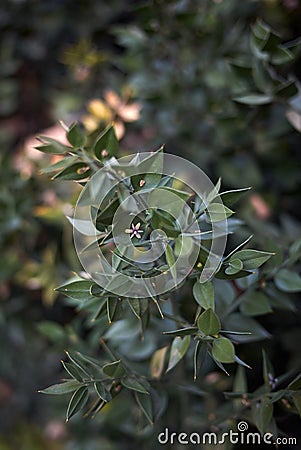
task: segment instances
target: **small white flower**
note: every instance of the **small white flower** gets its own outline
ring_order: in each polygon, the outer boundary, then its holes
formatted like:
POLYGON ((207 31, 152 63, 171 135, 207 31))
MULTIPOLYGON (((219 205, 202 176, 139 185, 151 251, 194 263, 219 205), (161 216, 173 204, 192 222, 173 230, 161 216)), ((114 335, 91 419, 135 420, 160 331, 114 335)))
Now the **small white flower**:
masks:
POLYGON ((141 237, 140 233, 144 232, 142 231, 144 230, 140 230, 140 223, 135 224, 137 225, 132 224, 130 229, 127 229, 126 228, 125 233, 130 234, 130 238, 137 237, 139 240, 141 237))

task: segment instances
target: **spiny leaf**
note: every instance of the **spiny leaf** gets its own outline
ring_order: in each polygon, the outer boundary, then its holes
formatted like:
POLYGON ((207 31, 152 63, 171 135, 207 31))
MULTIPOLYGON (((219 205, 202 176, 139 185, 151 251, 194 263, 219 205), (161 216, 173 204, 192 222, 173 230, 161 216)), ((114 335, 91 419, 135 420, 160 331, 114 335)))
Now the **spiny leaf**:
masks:
POLYGON ((207 208, 207 210, 206 215, 209 222, 218 222, 223 221, 230 217, 234 212, 226 206, 221 203, 211 203, 207 208))
POLYGON ((247 187, 247 188, 238 189, 234 190, 231 190, 220 193, 220 197, 223 203, 228 206, 229 205, 230 206, 237 202, 243 195, 251 189, 253 189, 251 187, 247 187))
POLYGON ((39 146, 34 147, 44 153, 53 154, 64 154, 72 150, 72 148, 65 145, 56 140, 46 136, 40 136, 39 139, 43 144, 39 146))
POLYGON ((74 415, 82 409, 83 409, 87 402, 88 398, 88 389, 86 386, 82 386, 73 394, 67 408, 66 417, 66 422, 68 422, 73 415, 74 415))
POLYGON ((229 261, 229 264, 227 268, 226 266, 225 273, 228 275, 233 275, 239 272, 243 269, 243 264, 241 260, 237 258, 233 258, 235 259, 229 261))
POLYGON ((183 338, 179 337, 175 337, 172 344, 170 354, 168 366, 166 373, 168 372, 175 367, 184 356, 186 353, 189 347, 190 343, 190 336, 186 336, 183 338))
POLYGON ((100 134, 96 140, 93 150, 95 155, 98 159, 102 160, 102 156, 101 154, 103 150, 107 150, 107 152, 111 155, 115 154, 117 152, 119 144, 115 133, 114 126, 110 125, 100 134))
POLYGON ((270 306, 269 300, 267 296, 263 292, 259 292, 254 290, 249 290, 239 297, 240 303, 240 311, 244 314, 248 316, 254 316, 266 314, 272 312, 272 308, 270 306))
POLYGON ((60 395, 72 392, 78 389, 81 385, 77 380, 70 380, 63 383, 53 385, 45 389, 41 390, 38 391, 38 392, 51 395, 60 395))
POLYGON ((131 390, 132 390, 145 394, 149 394, 149 393, 142 384, 135 379, 130 377, 126 377, 121 380, 121 384, 125 387, 131 390))
POLYGON ((67 133, 67 138, 70 143, 74 148, 78 148, 84 146, 86 142, 86 138, 83 132, 77 123, 73 123, 75 124, 72 124, 67 133))
POLYGON ((274 255, 274 253, 264 252, 256 250, 251 249, 247 249, 245 250, 241 250, 235 253, 231 256, 230 261, 234 259, 240 259, 243 263, 243 268, 246 270, 252 270, 258 268, 274 255))
POLYGON ((78 162, 73 164, 72 164, 61 171, 57 173, 53 176, 53 179, 71 180, 76 181, 83 180, 87 178, 91 175, 91 170, 87 164, 87 163, 82 162, 78 162))
POLYGON ((73 351, 65 351, 66 354, 72 363, 85 375, 89 378, 91 378, 91 376, 87 371, 82 362, 83 361, 80 361, 77 354, 73 351))
POLYGON ((211 308, 209 308, 200 315, 197 322, 198 326, 199 329, 207 336, 212 335, 216 335, 219 333, 221 326, 220 321, 216 314, 215 314, 211 308))
POLYGON ((205 283, 202 283, 196 282, 193 287, 193 295, 198 304, 205 309, 212 308, 210 309, 214 310, 214 291, 212 283, 209 281, 205 283))
POLYGON ((69 374, 70 376, 80 382, 84 381, 83 380, 82 374, 77 367, 73 365, 70 363, 62 361, 62 364, 65 369, 69 374))
POLYGON ((93 285, 93 282, 86 280, 78 280, 80 281, 76 281, 69 283, 65 284, 56 288, 55 290, 59 292, 61 292, 65 295, 74 299, 82 301, 87 300, 91 298, 90 290, 92 285, 93 285))
POLYGON ((295 272, 291 271, 287 269, 283 269, 279 270, 275 277, 275 284, 278 289, 285 292, 297 292, 301 291, 301 277, 295 272))
POLYGON ((150 424, 152 427, 153 425, 153 416, 152 403, 151 396, 137 392, 135 392, 134 395, 137 403, 140 409, 150 424))
POLYGON ((200 371, 203 364, 205 360, 207 352, 207 345, 201 341, 197 341, 196 346, 194 352, 193 362, 194 368, 194 381, 196 381, 198 372, 200 371))

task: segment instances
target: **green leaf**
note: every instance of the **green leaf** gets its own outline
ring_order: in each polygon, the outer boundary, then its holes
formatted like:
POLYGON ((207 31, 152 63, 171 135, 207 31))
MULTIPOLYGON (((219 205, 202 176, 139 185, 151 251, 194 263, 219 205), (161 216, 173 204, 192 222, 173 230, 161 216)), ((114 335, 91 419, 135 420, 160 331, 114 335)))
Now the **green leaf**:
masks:
POLYGON ((112 323, 117 310, 118 300, 117 298, 109 298, 107 301, 107 316, 109 324, 111 324, 112 323))
POLYGON ((102 382, 95 382, 94 384, 94 388, 97 394, 102 400, 106 402, 110 402, 112 400, 112 396, 108 390, 106 388, 102 382))
POLYGON ((60 395, 72 392, 78 389, 81 385, 82 384, 75 380, 70 380, 63 383, 53 385, 45 389, 41 390, 38 391, 38 392, 51 395, 60 395))
POLYGON ((252 27, 252 32, 257 38, 258 39, 262 41, 262 46, 267 41, 271 31, 271 29, 262 19, 258 18, 257 19, 255 23, 252 27))
POLYGON ((212 284, 209 280, 205 283, 199 283, 198 281, 194 284, 193 289, 193 295, 196 301, 199 305, 205 309, 211 308, 213 310, 215 309, 214 300, 214 289, 212 284))
POLYGON ((121 384, 125 387, 131 390, 132 390, 145 394, 149 394, 149 393, 145 388, 143 385, 133 378, 127 377, 121 380, 121 384))
POLYGON ((102 210, 99 213, 96 220, 96 226, 97 228, 102 225, 108 226, 113 224, 112 223, 113 217, 116 211, 119 206, 119 198, 115 198, 111 201, 110 201, 108 205, 102 210))
MULTIPOLYGON (((85 236, 95 236, 100 237, 100 234, 95 227, 91 220, 85 219, 77 219, 72 217, 66 216, 67 219, 76 230, 80 233, 85 236)), ((96 245, 98 245, 96 239, 96 245)))
POLYGON ((221 269, 218 273, 217 271, 216 275, 215 275, 217 279, 227 280, 231 280, 248 277, 252 275, 253 273, 253 272, 245 270, 242 270, 234 274, 226 274, 225 272, 225 268, 223 265, 221 269))
POLYGON ((111 378, 119 378, 123 376, 126 373, 123 365, 121 361, 119 360, 117 361, 112 362, 114 363, 109 363, 103 366, 103 373, 111 378))
POLYGON ((176 195, 182 200, 186 202, 191 196, 193 194, 191 193, 166 186, 163 186, 158 188, 160 193, 160 191, 164 191, 169 192, 176 195))
POLYGON ((140 409, 150 424, 152 427, 153 425, 153 416, 152 403, 151 396, 137 392, 134 392, 135 399, 140 409))
POLYGON ((90 374, 87 371, 83 364, 83 361, 80 360, 79 357, 80 354, 73 351, 65 351, 66 354, 70 361, 85 375, 89 378, 91 378, 90 374))
MULTIPOLYGON (((180 230, 177 226, 175 219, 172 218, 170 214, 167 213, 167 206, 164 205, 165 211, 153 210, 151 216, 153 229, 159 229, 166 233, 167 237, 172 238, 177 238, 180 232, 180 230)), ((151 192, 152 198, 154 192, 158 196, 159 194, 158 189, 151 192)), ((175 203, 170 203, 169 209, 173 209, 175 207, 175 203)), ((176 204, 181 206, 180 207, 182 210, 182 204, 180 200, 176 204)), ((177 217, 177 214, 174 215, 177 217)))
POLYGON ((236 274, 242 270, 243 268, 243 264, 241 260, 237 258, 236 258, 229 260, 229 264, 227 268, 226 266, 225 273, 228 275, 232 275, 236 274))
POLYGON ((256 425, 261 434, 266 433, 269 429, 269 425, 271 421, 273 414, 273 405, 269 400, 265 399, 263 399, 260 403, 256 403, 254 407, 252 408, 253 418, 256 425))
POLYGON ((151 189, 152 189, 158 186, 160 182, 162 176, 161 173, 138 173, 140 174, 131 177, 131 182, 134 189, 136 191, 151 189))
POLYGON ((239 103, 246 104, 251 106, 258 105, 262 105, 267 104, 272 102, 273 98, 271 95, 260 94, 254 93, 249 93, 248 95, 238 96, 233 99, 235 101, 239 103))
POLYGON ((289 259, 291 264, 292 264, 301 259, 301 238, 299 238, 290 246, 289 250, 289 254, 290 258, 289 259))
POLYGON ((77 360, 85 364, 87 364, 97 368, 98 369, 102 369, 102 366, 98 359, 96 359, 87 355, 85 355, 79 352, 76 352, 77 360))
POLYGON ((63 170, 57 173, 53 176, 53 179, 60 179, 70 181, 72 180, 77 181, 82 180, 89 177, 91 173, 91 170, 87 164, 87 163, 82 162, 78 162, 69 166, 63 170))
POLYGON ((224 259, 224 261, 226 261, 230 259, 235 253, 246 245, 253 237, 253 235, 250 235, 246 240, 241 243, 230 252, 224 259))
MULTIPOLYGON (((220 176, 216 184, 213 189, 209 192, 207 196, 205 196, 206 200, 206 204, 210 204, 214 198, 218 197, 219 192, 221 187, 221 178, 220 176)), ((204 205, 205 202, 202 201, 202 205, 204 205)))
POLYGON ((270 32, 263 47, 263 50, 273 52, 279 45, 281 41, 280 37, 272 32, 270 32))
POLYGON ((264 350, 262 351, 263 355, 263 377, 265 385, 267 392, 270 392, 271 390, 271 378, 275 377, 274 376, 274 370, 270 360, 267 355, 265 351, 264 350))
POLYGON ((62 170, 69 166, 73 164, 78 160, 78 156, 68 156, 63 159, 62 159, 55 163, 41 169, 41 173, 44 174, 45 174, 57 171, 58 170, 62 170))
POLYGON ((222 338, 215 339, 213 342, 212 353, 213 357, 218 361, 222 362, 223 363, 230 363, 234 362, 235 351, 232 342, 227 338, 222 337, 222 338))
POLYGON ((91 298, 85 300, 85 301, 80 302, 77 306, 77 311, 86 310, 90 312, 95 313, 95 308, 99 308, 100 306, 104 307, 103 302, 105 303, 107 299, 105 298, 101 298, 93 296, 89 297, 91 298))
POLYGON ((72 150, 71 147, 69 147, 61 143, 56 140, 46 136, 40 136, 40 140, 43 141, 43 145, 37 146, 35 148, 44 153, 51 154, 64 154, 72 150))
POLYGON ((274 255, 273 253, 265 252, 260 251, 251 249, 246 249, 248 250, 241 250, 235 253, 231 256, 230 261, 233 261, 233 259, 240 259, 243 263, 243 268, 246 270, 251 270, 255 269, 259 267, 267 261, 270 257, 274 255))
POLYGON ((219 319, 217 315, 215 314, 211 308, 210 308, 206 310, 199 316, 197 323, 198 327, 206 336, 213 335, 217 335, 219 332, 221 328, 221 324, 219 319))
POLYGON ((82 374, 78 368, 70 363, 62 361, 62 364, 65 369, 69 374, 71 377, 80 382, 84 381, 83 380, 82 374))
POLYGON ((94 322, 103 314, 101 313, 105 314, 105 310, 104 312, 106 301, 108 301, 104 298, 100 298, 98 301, 99 303, 97 304, 98 308, 97 309, 94 313, 91 318, 91 322, 94 322))
POLYGON ((72 124, 68 132, 67 133, 67 138, 71 145, 75 148, 79 148, 84 146, 86 142, 86 138, 84 134, 77 123, 73 123, 75 124, 72 124))
POLYGON ((239 297, 240 303, 240 311, 244 314, 248 316, 254 316, 266 314, 272 312, 269 301, 268 297, 264 293, 253 290, 249 290, 239 297))
POLYGON ((141 160, 137 166, 138 169, 140 173, 153 174, 160 174, 160 180, 163 168, 163 160, 164 162, 163 153, 163 147, 160 147, 160 148, 146 157, 145 157, 141 160))
POLYGON ((194 381, 196 381, 198 372, 200 371, 203 364, 205 360, 207 352, 207 345, 201 341, 197 341, 194 352, 193 360, 194 370, 194 381))
POLYGON ((130 307, 135 316, 139 319, 141 319, 141 318, 148 308, 149 304, 147 299, 142 299, 132 298, 134 299, 128 298, 127 300, 130 307))
MULTIPOLYGON (((149 193, 148 202, 149 207, 153 208, 154 210, 160 218, 167 219, 171 224, 174 229, 176 226, 176 218, 180 216, 183 212, 183 209, 186 204, 184 200, 176 194, 183 191, 178 191, 171 188, 163 187, 158 188, 154 189, 149 193)), ((183 192, 184 196, 189 197, 189 193, 183 192)), ((176 227, 179 229, 179 225, 176 227)))
POLYGON ((91 287, 93 284, 93 282, 86 280, 81 280, 65 284, 56 288, 55 290, 59 292, 61 292, 65 295, 72 298, 76 300, 84 301, 90 299, 91 297, 90 291, 91 287))
POLYGON ((170 354, 168 366, 166 373, 168 372, 175 367, 184 356, 189 348, 190 342, 191 339, 189 335, 182 338, 180 337, 175 337, 172 344, 170 354))
POLYGON ((222 201, 226 206, 230 206, 237 202, 243 195, 251 189, 253 188, 251 187, 246 187, 248 188, 244 188, 233 190, 222 192, 220 195, 220 197, 222 201))
POLYGON ((207 207, 206 214, 207 220, 210 222, 218 222, 223 221, 231 216, 234 212, 226 206, 221 203, 212 203, 207 207))
POLYGON ((136 167, 137 175, 133 175, 131 178, 132 185, 136 191, 150 189, 152 189, 158 186, 165 186, 165 183, 169 184, 168 178, 164 180, 163 185, 161 185, 162 178, 163 162, 163 146, 161 148, 145 158, 140 161, 136 167), (140 184, 142 180, 142 185, 140 184))
POLYGON ((95 283, 91 283, 90 292, 92 296, 101 297, 104 292, 104 288, 99 285, 95 283))
POLYGON ((117 152, 119 145, 118 140, 115 133, 114 126, 110 125, 100 134, 96 140, 94 147, 93 146, 93 151, 95 155, 99 160, 103 160, 101 153, 104 149, 105 150, 107 151, 109 155, 113 155, 117 152))
POLYGON ((82 409, 83 409, 87 402, 88 398, 88 389, 86 386, 82 386, 73 394, 67 408, 66 417, 66 422, 68 422, 73 415, 74 415, 82 409))
POLYGON ((175 259, 173 251, 170 245, 168 244, 166 244, 166 251, 165 249, 166 260, 169 267, 174 281, 176 282, 177 278, 177 276, 175 264, 175 259))
POLYGON ((276 287, 280 290, 286 292, 297 292, 301 291, 301 278, 298 274, 287 269, 281 269, 276 275, 274 280, 275 282, 276 287))
POLYGON ((140 301, 140 299, 134 298, 132 299, 127 299, 128 305, 129 303, 130 308, 134 314, 138 319, 141 319, 140 301))
POLYGON ((212 358, 218 367, 228 376, 230 376, 230 375, 227 371, 222 363, 216 359, 212 353, 211 349, 210 351, 209 349, 209 353, 212 358))

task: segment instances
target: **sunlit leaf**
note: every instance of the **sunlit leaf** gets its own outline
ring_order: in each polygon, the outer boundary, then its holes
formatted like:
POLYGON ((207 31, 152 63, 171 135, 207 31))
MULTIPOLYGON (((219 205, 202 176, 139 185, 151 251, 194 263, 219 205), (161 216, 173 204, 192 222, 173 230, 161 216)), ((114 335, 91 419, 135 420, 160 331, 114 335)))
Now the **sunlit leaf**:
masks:
POLYGON ((190 337, 189 335, 182 338, 180 337, 175 337, 174 339, 171 347, 169 360, 168 365, 166 372, 168 372, 175 367, 184 356, 186 353, 189 347, 190 343, 190 337))

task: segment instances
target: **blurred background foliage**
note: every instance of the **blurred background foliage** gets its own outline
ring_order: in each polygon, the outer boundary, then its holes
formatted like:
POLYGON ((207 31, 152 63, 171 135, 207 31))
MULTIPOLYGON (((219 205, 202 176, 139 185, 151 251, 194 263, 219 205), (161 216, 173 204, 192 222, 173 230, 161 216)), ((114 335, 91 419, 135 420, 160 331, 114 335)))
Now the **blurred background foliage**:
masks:
MULTIPOLYGON (((76 419, 67 428, 63 421, 64 401, 52 401, 36 394, 36 390, 58 380, 61 375, 60 359, 64 348, 82 349, 87 353, 98 345, 92 331, 82 335, 84 315, 74 316, 72 307, 52 290, 68 278, 71 270, 81 270, 73 249, 71 228, 65 218, 80 191, 75 183, 52 182, 38 170, 57 161, 58 157, 39 154, 34 148, 36 134, 46 134, 63 141, 64 135, 57 123, 60 119, 68 123, 79 118, 90 133, 115 120, 123 153, 155 149, 164 143, 168 152, 184 156, 200 166, 215 182, 220 175, 225 189, 252 185, 253 189, 239 204, 239 216, 255 234, 255 242, 267 250, 276 251, 280 261, 287 248, 300 237, 300 162, 301 98, 291 92, 279 93, 278 83, 289 86, 290 80, 299 80, 301 73, 300 59, 269 62, 273 80, 267 79, 258 62, 260 58, 249 43, 250 29, 259 16, 281 35, 281 42, 289 42, 301 35, 301 6, 299 0, 204 0, 102 1, 2 0, 0 8, 1 49, 0 54, 0 132, 1 154, 0 201, 1 256, 0 277, 1 312, 0 317, 0 449, 100 449, 142 448, 143 434, 136 437, 136 430, 130 419, 123 423, 128 398, 122 397, 113 409, 108 408, 93 422, 76 419), (258 95, 247 103, 237 100, 250 92, 258 95)), ((300 305, 294 293, 278 313, 266 315, 259 320, 273 337, 261 343, 269 352, 277 374, 300 367, 300 305)), ((202 388, 210 392, 208 398, 192 405, 190 419, 194 425, 218 406, 223 391, 231 389, 232 380, 211 369, 202 381, 202 388)), ((244 359, 249 361, 254 370, 248 374, 250 387, 255 388, 260 384, 261 358, 257 342, 245 346, 244 359)), ((299 425, 296 418, 278 411, 281 425, 288 434, 296 435, 299 425)), ((174 417, 168 418, 172 423, 183 426, 177 414, 177 398, 174 394, 174 417)), ((248 235, 243 228, 232 244, 248 235)))

